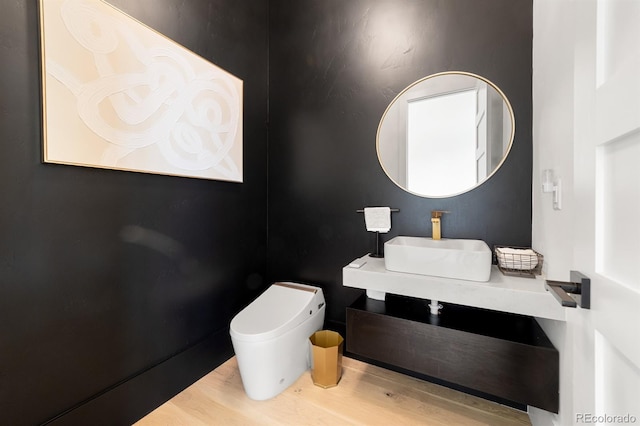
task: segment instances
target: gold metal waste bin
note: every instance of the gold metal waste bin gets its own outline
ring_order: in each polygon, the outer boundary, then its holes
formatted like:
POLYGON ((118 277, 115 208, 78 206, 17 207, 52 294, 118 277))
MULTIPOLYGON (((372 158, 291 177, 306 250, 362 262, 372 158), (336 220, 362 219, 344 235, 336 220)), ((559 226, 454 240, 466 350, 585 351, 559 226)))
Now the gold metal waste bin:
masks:
POLYGON ((327 330, 322 330, 315 333, 309 337, 312 347, 312 370, 311 375, 314 384, 321 387, 326 388, 332 387, 337 385, 342 375, 342 364, 343 344, 344 340, 340 334, 336 332, 327 330))

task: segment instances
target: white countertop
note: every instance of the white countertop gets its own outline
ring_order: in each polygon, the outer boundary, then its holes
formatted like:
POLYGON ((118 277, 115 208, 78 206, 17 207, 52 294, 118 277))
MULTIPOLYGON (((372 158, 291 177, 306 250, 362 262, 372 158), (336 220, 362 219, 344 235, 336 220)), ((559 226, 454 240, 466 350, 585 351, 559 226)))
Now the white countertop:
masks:
POLYGON ((565 321, 565 309, 544 287, 544 280, 540 277, 533 278, 505 276, 494 264, 489 282, 479 282, 396 272, 386 270, 383 258, 372 258, 367 255, 353 261, 367 262, 359 268, 348 266, 343 267, 343 286, 432 300, 451 303, 562 321, 565 321))

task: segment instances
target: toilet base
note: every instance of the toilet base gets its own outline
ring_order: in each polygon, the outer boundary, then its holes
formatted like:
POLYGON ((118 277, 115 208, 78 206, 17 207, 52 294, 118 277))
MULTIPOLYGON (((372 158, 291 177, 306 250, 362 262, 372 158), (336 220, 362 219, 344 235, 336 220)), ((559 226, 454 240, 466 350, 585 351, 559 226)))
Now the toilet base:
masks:
POLYGON ((274 339, 261 342, 246 342, 233 337, 231 338, 238 364, 242 381, 246 393, 252 400, 266 400, 276 396, 286 389, 311 367, 311 344, 308 337, 323 327, 325 310, 324 305, 314 316, 290 331, 274 339))

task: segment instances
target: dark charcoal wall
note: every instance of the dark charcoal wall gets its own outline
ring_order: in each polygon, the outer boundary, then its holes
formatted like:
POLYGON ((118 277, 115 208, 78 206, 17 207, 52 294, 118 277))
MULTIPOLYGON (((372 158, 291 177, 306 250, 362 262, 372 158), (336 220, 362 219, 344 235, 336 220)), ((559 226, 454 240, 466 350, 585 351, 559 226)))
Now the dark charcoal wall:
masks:
POLYGON ((0 424, 38 424, 81 405, 56 421, 62 424, 128 424, 231 355, 228 333, 229 318, 263 288, 266 267, 267 169, 267 3, 248 0, 193 0, 188 2, 147 0, 112 0, 111 3, 244 80, 244 159, 245 183, 241 184, 55 165, 41 163, 38 15, 37 0, 4 1, 0 21, 0 214, 0 424), (181 248, 164 254, 167 243, 181 248))
POLYGON ((344 310, 361 292, 342 287, 341 269, 346 263, 370 250, 373 241, 356 209, 381 204, 399 208, 390 234, 429 235, 429 212, 434 209, 451 210, 442 223, 445 237, 481 238, 490 243, 529 245, 531 210, 531 0, 311 0, 258 2, 247 0, 159 0, 110 1, 135 17, 244 80, 244 153, 245 183, 240 184, 64 166, 41 164, 40 100, 37 1, 17 0, 5 3, 0 19, 0 201, 0 410, 4 424, 36 424, 56 417, 55 424, 128 424, 230 356, 228 320, 270 281, 289 279, 317 283, 327 292, 329 324, 344 323, 344 310), (517 125, 515 146, 504 166, 488 183, 469 193, 449 199, 424 199, 405 193, 391 183, 377 163, 374 134, 385 107, 402 88, 421 77, 444 70, 463 70, 482 74, 499 85, 514 105, 517 125), (167 257, 158 248, 169 239, 183 248, 167 257), (267 74, 270 86, 270 128, 267 154, 267 74), (270 52, 266 44, 269 19, 270 52), (267 205, 269 233, 267 260, 267 205))
POLYGON ((273 280, 291 279, 319 284, 324 287, 327 299, 329 325, 344 323, 345 309, 361 292, 342 287, 342 266, 372 250, 373 235, 365 231, 363 216, 355 211, 366 206, 390 206, 402 210, 392 217, 392 230, 384 239, 399 235, 430 235, 430 211, 436 209, 452 211, 443 218, 443 237, 484 239, 490 246, 497 244, 529 245, 531 237, 531 193, 532 147, 531 136, 532 0, 349 0, 270 0, 270 80, 269 189, 269 277, 273 280), (516 131, 514 146, 505 164, 486 184, 466 194, 444 199, 425 199, 403 192, 389 180, 378 163, 375 147, 377 126, 386 107, 399 91, 421 77, 447 70, 469 71, 486 77, 498 85, 510 100, 515 111, 516 131))

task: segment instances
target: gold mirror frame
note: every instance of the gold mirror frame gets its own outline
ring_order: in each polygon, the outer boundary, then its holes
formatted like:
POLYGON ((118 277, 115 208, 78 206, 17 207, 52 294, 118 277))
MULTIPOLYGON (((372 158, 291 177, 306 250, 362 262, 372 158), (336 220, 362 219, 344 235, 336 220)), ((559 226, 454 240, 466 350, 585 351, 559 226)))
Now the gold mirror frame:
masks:
MULTIPOLYGON (((512 107, 506 96, 499 87, 489 80, 476 74, 462 71, 450 71, 433 74, 420 79, 409 85, 398 94, 388 106, 383 114, 378 127, 376 137, 376 149, 379 163, 387 176, 400 188, 414 195, 427 198, 444 198, 451 197, 465 193, 474 189, 481 185, 493 176, 505 161, 513 145, 515 133, 515 118, 512 107), (442 195, 437 195, 422 193, 410 190, 399 182, 390 172, 383 160, 381 152, 381 130, 390 113, 396 105, 397 102, 404 97, 410 90, 414 90, 422 84, 443 76, 463 76, 475 79, 485 83, 499 95, 503 102, 505 110, 510 118, 510 132, 509 137, 502 154, 500 161, 481 179, 469 187, 459 191, 442 195)), ((397 141, 383 142, 389 144, 393 143, 398 145, 397 141)))

